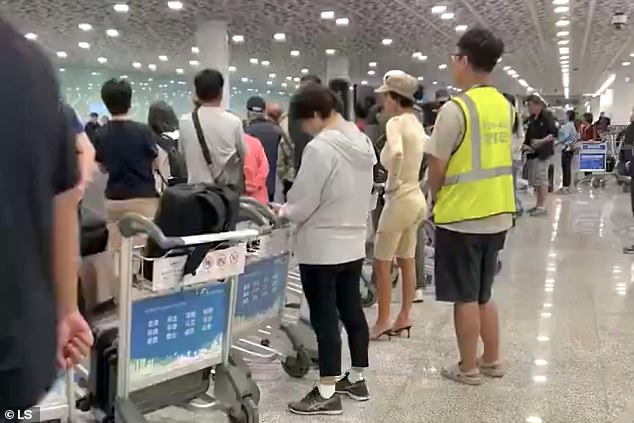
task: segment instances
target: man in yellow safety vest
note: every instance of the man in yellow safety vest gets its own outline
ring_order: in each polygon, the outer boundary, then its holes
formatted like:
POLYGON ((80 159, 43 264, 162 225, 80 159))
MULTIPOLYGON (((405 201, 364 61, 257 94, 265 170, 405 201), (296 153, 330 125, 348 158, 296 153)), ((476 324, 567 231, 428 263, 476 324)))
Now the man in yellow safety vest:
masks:
POLYGON ((512 170, 512 130, 515 113, 514 109, 501 93, 491 85, 491 72, 503 53, 504 43, 487 29, 475 28, 466 32, 457 43, 457 51, 452 56, 452 74, 455 86, 463 91, 441 107, 427 152, 431 155, 429 166, 429 182, 435 202, 433 213, 436 226, 435 243, 435 279, 437 300, 454 303, 454 320, 460 355, 460 362, 443 369, 442 375, 457 382, 474 385, 483 383, 483 376, 502 377, 505 373, 498 355, 499 331, 497 308, 491 298, 491 289, 496 271, 498 253, 503 247, 507 230, 511 228, 515 209, 512 170), (484 355, 477 358, 477 347, 479 336, 484 340, 484 355))

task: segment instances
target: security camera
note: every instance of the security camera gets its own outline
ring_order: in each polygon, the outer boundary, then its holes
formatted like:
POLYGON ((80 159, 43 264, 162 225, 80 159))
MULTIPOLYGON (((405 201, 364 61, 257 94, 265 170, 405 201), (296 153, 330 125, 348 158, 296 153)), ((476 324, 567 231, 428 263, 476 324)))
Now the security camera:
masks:
POLYGON ((621 12, 618 12, 613 15, 612 20, 611 22, 615 29, 617 30, 621 30, 627 25, 628 21, 628 17, 625 13, 621 12))

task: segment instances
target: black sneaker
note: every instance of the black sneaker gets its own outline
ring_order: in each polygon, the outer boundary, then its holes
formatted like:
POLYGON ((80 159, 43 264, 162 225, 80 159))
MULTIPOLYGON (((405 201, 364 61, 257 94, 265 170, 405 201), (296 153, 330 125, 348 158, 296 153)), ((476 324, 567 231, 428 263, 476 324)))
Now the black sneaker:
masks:
POLYGON ((288 405, 290 411, 295 414, 304 415, 337 415, 342 414, 343 410, 341 400, 338 395, 334 395, 329 399, 323 398, 320 393, 318 387, 316 387, 306 395, 301 401, 290 403, 288 405))
POLYGON ((369 392, 366 383, 364 379, 356 382, 357 383, 351 383, 349 379, 349 373, 347 373, 342 379, 337 382, 336 387, 336 394, 346 395, 352 399, 358 401, 366 401, 370 399, 369 392))

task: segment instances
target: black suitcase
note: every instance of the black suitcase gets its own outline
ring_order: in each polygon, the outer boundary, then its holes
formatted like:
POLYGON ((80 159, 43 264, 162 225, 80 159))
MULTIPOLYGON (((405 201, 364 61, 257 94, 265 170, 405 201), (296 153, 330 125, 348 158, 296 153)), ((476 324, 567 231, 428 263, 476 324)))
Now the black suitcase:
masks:
MULTIPOLYGON (((114 418, 117 383, 117 373, 118 357, 117 353, 118 337, 118 329, 116 319, 107 319, 110 321, 98 323, 93 331, 95 341, 92 349, 89 381, 88 382, 89 396, 78 401, 78 407, 82 410, 87 411, 91 408, 100 409, 106 416, 105 421, 110 422, 114 418)), ((200 396, 208 391, 210 386, 211 366, 194 373, 182 376, 132 393, 130 399, 140 413, 145 414, 173 405, 180 405, 188 402, 200 396)))

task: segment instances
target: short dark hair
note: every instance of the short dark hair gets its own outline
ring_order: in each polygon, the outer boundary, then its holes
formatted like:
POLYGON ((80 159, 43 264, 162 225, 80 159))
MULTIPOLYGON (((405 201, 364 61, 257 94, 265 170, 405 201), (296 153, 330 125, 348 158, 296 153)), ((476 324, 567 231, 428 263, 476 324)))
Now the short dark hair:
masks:
POLYGON ((289 114, 295 116, 299 119, 309 119, 314 117, 315 113, 319 116, 324 119, 331 115, 332 113, 337 111, 339 101, 335 93, 330 90, 330 89, 317 84, 309 84, 299 88, 297 92, 291 99, 289 107, 289 114))
POLYGON ((474 70, 490 73, 493 69, 504 52, 504 44, 502 40, 496 36, 489 30, 484 28, 476 27, 465 32, 460 38, 457 44, 459 54, 467 57, 469 63, 474 70))
POLYGON ((320 78, 316 75, 312 74, 308 74, 301 77, 300 82, 300 84, 310 83, 321 84, 322 82, 320 78))
POLYGON ((194 82, 196 95, 200 101, 204 102, 217 100, 221 98, 222 96, 224 85, 224 77, 220 72, 214 69, 204 69, 195 76, 194 82))
POLYGON ((526 102, 529 103, 538 104, 543 106, 545 105, 543 100, 539 96, 535 94, 531 94, 526 98, 526 102))
POLYGON ((574 122, 576 119, 576 112, 573 110, 568 110, 567 113, 567 117, 569 121, 574 122))
POLYGON ((401 107, 406 108, 410 108, 414 106, 414 100, 410 99, 392 91, 387 91, 387 95, 398 103, 401 107))
POLYGON ((101 96, 104 103, 111 115, 122 115, 128 113, 131 107, 132 91, 131 85, 124 79, 117 79, 113 78, 104 83, 101 90, 101 96))
POLYGON ((91 112, 90 115, 91 118, 98 118, 99 115, 97 114, 99 113, 91 112))
POLYGON ((591 123, 593 123, 593 114, 589 112, 587 112, 583 114, 583 118, 586 122, 591 123))

